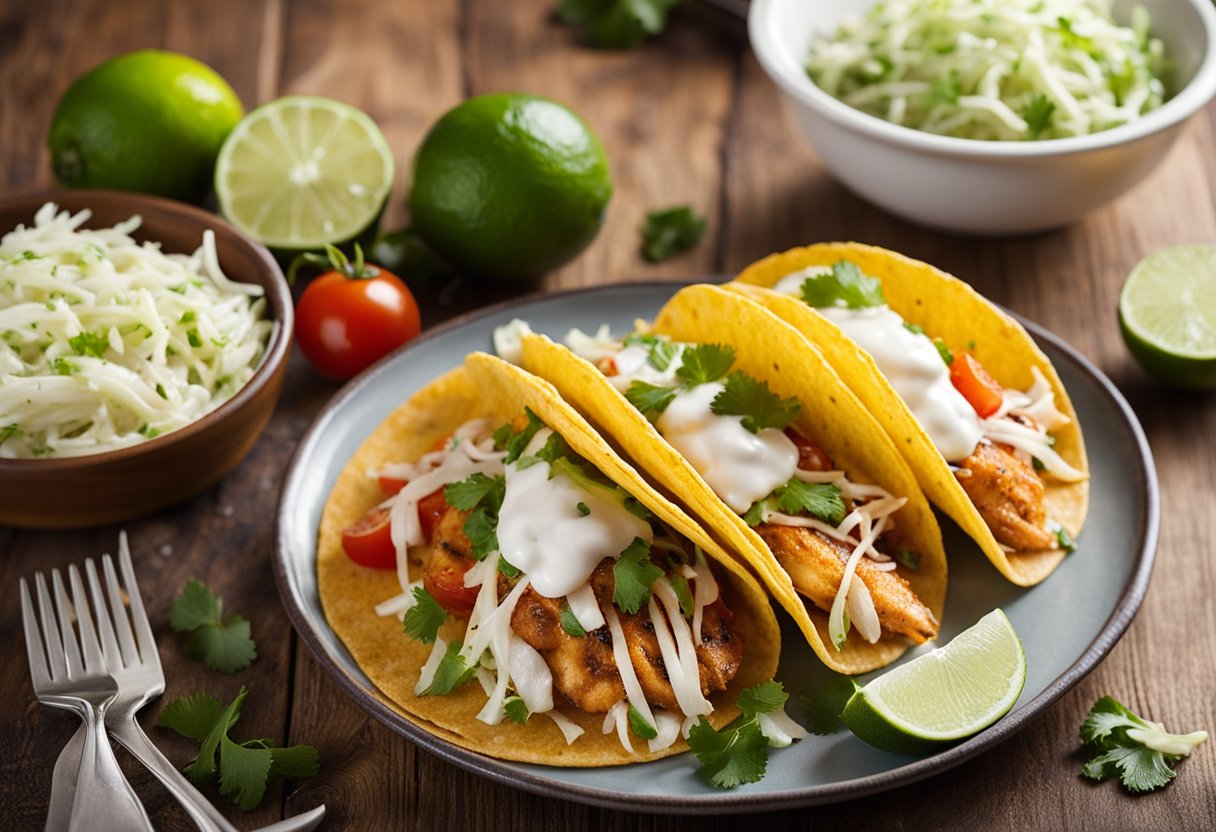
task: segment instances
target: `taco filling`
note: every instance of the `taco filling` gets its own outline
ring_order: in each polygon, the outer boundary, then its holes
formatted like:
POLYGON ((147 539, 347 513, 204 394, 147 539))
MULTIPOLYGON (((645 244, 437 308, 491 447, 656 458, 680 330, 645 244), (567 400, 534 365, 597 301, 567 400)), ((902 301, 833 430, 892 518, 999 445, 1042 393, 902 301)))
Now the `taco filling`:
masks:
POLYGON ((934 339, 886 305, 880 281, 863 273, 852 261, 840 260, 831 266, 811 266, 782 277, 772 288, 777 292, 802 299, 838 327, 871 357, 928 435, 999 544, 1007 552, 1073 549, 1073 542, 1061 524, 1047 514, 1044 497, 1048 479, 1071 484, 1087 477, 1054 450, 1055 432, 1071 422, 1057 407, 1051 386, 1038 367, 1030 368, 1035 382, 1025 391, 1004 389, 963 346, 934 339))
POLYGON ((616 731, 622 745, 632 753, 629 733, 647 741, 651 753, 669 747, 702 716, 714 710, 709 697, 724 690, 741 668, 745 647, 704 553, 570 448, 564 439, 526 408, 524 415, 494 431, 487 419, 467 422, 415 462, 387 465, 373 472, 388 497, 343 534, 343 547, 353 561, 396 568, 402 593, 376 606, 377 614, 401 616, 407 636, 434 645, 413 689, 417 696, 440 696, 477 680, 488 698, 476 718, 491 725, 543 713, 553 719, 571 744, 583 731, 558 710, 566 704, 592 714, 606 714, 603 732, 616 731), (438 633, 449 617, 466 621, 462 641, 447 643, 438 633))
POLYGON ((828 632, 838 650, 852 626, 871 645, 886 635, 904 636, 919 644, 936 636, 940 624, 896 569, 915 568, 915 552, 890 553, 885 536, 894 528, 894 515, 907 501, 878 486, 852 482, 817 443, 791 426, 802 408, 798 400, 778 397, 764 382, 732 368, 736 350, 727 344, 682 344, 654 334, 632 334, 618 341, 603 327, 594 337, 574 329, 565 341, 572 351, 595 364, 703 478, 714 493, 760 535, 799 593, 829 615, 828 632))

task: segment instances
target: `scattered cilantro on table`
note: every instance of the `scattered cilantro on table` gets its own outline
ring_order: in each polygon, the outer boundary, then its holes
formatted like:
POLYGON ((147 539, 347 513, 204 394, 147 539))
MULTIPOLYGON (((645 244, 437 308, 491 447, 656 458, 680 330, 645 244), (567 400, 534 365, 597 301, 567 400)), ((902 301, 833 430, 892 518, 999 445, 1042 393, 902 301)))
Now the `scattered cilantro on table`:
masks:
POLYGON ((226 673, 233 673, 249 665, 257 656, 249 621, 237 613, 224 620, 222 613, 222 600, 200 581, 190 580, 170 608, 169 623, 174 631, 191 633, 188 645, 189 654, 201 660, 208 669, 226 673))
POLYGON ((1083 722, 1080 733, 1088 751, 1096 755, 1083 766, 1082 775, 1100 782, 1118 774, 1125 788, 1134 793, 1149 792, 1167 785, 1177 774, 1170 765, 1189 755, 1194 748, 1207 739, 1205 730, 1182 735, 1167 732, 1162 723, 1145 720, 1132 712, 1112 697, 1106 696, 1097 701, 1083 722))
POLYGON ((557 11, 559 19, 579 31, 589 45, 603 49, 631 49, 637 47, 649 36, 659 34, 665 28, 668 12, 682 0, 559 0, 557 11))
POLYGON ((204 786, 218 773, 221 793, 246 812, 257 807, 263 799, 268 782, 273 777, 301 778, 316 775, 319 762, 317 750, 312 746, 300 745, 283 748, 275 746, 267 739, 255 739, 237 742, 229 738, 229 732, 239 719, 247 691, 243 686, 233 702, 225 708, 218 699, 206 693, 174 699, 164 710, 157 724, 201 744, 198 755, 184 771, 196 786, 204 786))
POLYGON ((642 240, 642 255, 651 262, 660 262, 694 247, 702 238, 708 226, 708 222, 705 217, 697 215, 690 206, 684 205, 675 207, 649 212, 640 229, 642 240))

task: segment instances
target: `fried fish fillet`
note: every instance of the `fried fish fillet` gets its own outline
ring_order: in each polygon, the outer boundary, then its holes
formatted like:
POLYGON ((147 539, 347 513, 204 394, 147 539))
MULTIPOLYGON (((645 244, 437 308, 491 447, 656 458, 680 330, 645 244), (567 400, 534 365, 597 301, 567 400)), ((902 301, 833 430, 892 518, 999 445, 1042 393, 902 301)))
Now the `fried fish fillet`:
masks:
POLYGON ((978 445, 973 453, 959 464, 957 479, 999 543, 1020 551, 1033 551, 1054 548, 1057 544, 1055 535, 1046 529, 1045 487, 1042 479, 1030 464, 1022 461, 1008 447, 984 442, 978 445))

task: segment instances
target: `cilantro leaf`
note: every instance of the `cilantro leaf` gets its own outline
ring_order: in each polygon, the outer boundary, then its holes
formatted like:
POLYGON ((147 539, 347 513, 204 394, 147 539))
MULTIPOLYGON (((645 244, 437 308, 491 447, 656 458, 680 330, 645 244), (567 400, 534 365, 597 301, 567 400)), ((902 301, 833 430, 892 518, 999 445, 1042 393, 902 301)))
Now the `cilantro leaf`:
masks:
POLYGON ((656 519, 655 515, 639 500, 631 495, 626 495, 623 501, 623 507, 632 514, 640 519, 649 522, 656 519))
POLYGON ((517 723, 522 724, 526 723, 531 713, 520 696, 509 696, 504 701, 504 711, 507 718, 517 723))
POLYGON ((801 481, 795 476, 774 492, 782 512, 793 515, 807 514, 835 526, 839 525, 845 517, 846 509, 839 487, 829 483, 809 483, 801 481))
POLYGON ((222 602, 205 584, 193 579, 187 584, 170 609, 169 624, 177 632, 192 632, 187 649, 193 657, 200 659, 209 669, 232 674, 248 665, 257 657, 256 646, 251 637, 251 624, 243 617, 235 614, 224 620, 222 616, 222 602))
POLYGON ((677 389, 658 386, 639 380, 634 380, 630 385, 625 394, 628 401, 637 409, 645 415, 660 415, 666 410, 677 393, 677 389))
POLYGON ((770 391, 767 383, 757 380, 742 372, 736 371, 727 378, 724 389, 716 395, 711 404, 711 411, 718 415, 737 415, 743 417, 742 426, 753 434, 765 428, 784 428, 794 420, 800 411, 801 405, 795 398, 785 399, 770 391))
POLYGON ((1106 696, 1097 701, 1083 722, 1080 733, 1087 750, 1095 755, 1083 767, 1082 776, 1099 781, 1118 775, 1126 788, 1134 793, 1152 791, 1169 783, 1177 775, 1169 764, 1176 763, 1208 738, 1205 730, 1183 735, 1168 733, 1162 724, 1141 718, 1112 697, 1106 696))
POLYGON ((73 362, 63 357, 56 357, 52 362, 52 372, 57 375, 72 375, 79 372, 79 366, 73 362))
POLYGON ((425 643, 433 643, 441 626, 447 618, 447 613, 424 587, 419 586, 412 589, 416 603, 406 611, 403 622, 403 630, 407 636, 425 643))
POLYGON ((512 433, 510 437, 504 442, 507 453, 503 463, 509 464, 514 462, 519 458, 538 430, 543 427, 543 423, 535 413, 529 408, 525 407, 525 414, 527 418, 527 423, 520 431, 512 433))
POLYGON ((631 731, 640 738, 649 740, 657 737, 657 728, 645 719, 631 702, 628 707, 628 720, 631 731))
POLYGON ((802 299, 809 305, 816 308, 842 306, 853 309, 883 305, 885 301, 880 280, 864 274, 852 261, 842 260, 833 265, 830 272, 813 274, 807 277, 801 288, 802 299))
POLYGON ((419 695, 444 695, 473 679, 476 673, 476 666, 466 667, 464 659, 459 655, 462 645, 459 641, 449 644, 441 661, 435 672, 431 684, 419 695))
POLYGON ((513 579, 519 577, 523 572, 507 561, 505 557, 500 557, 497 564, 497 571, 509 579, 513 579))
POLYGON ((629 614, 636 613, 649 598, 653 582, 663 574, 663 570, 649 560, 650 545, 642 538, 635 538, 633 542, 621 553, 613 568, 614 581, 613 602, 624 612, 629 614))
POLYGON ((741 518, 750 526, 753 527, 763 522, 764 514, 767 508, 767 500, 763 499, 755 502, 741 518))
POLYGON ((587 635, 586 631, 568 605, 563 608, 560 620, 563 630, 568 634, 577 638, 581 638, 587 635))
POLYGON ((482 473, 476 472, 462 480, 444 486, 444 498, 448 505, 460 510, 471 510, 484 501, 495 511, 500 507, 505 491, 505 477, 500 475, 489 477, 482 473))
POLYGON ((961 93, 961 87, 959 73, 953 69, 946 78, 936 78, 931 84, 928 96, 930 105, 939 104, 956 104, 961 93))
POLYGON ((728 345, 708 343, 688 347, 683 351, 681 367, 675 373, 686 382, 689 387, 716 381, 727 374, 734 362, 736 355, 734 347, 728 345))
POLYGON ((1021 116, 1027 123, 1030 138, 1037 139, 1047 127, 1057 106, 1045 96, 1042 92, 1034 94, 1022 109, 1021 116))
POLYGON ((769 681, 741 691, 738 697, 738 705, 743 714, 749 717, 759 714, 765 714, 774 712, 784 707, 789 695, 784 690, 783 683, 775 681, 769 681))
POLYGON ((89 355, 100 358, 104 357, 105 352, 109 349, 109 341, 107 337, 85 332, 79 334, 69 339, 69 343, 76 355, 81 356, 89 355))
POLYGON ((688 204, 675 207, 649 212, 640 230, 642 238, 642 254, 649 262, 660 262, 692 248, 700 241, 708 226, 708 221, 705 217, 697 215, 688 204))
POLYGON ((485 507, 479 507, 467 517, 463 527, 464 534, 469 538, 471 545, 471 553, 475 560, 481 560, 492 551, 497 550, 499 545, 496 534, 497 517, 491 515, 485 507))
POLYGON ((545 444, 538 452, 536 456, 540 459, 550 463, 551 464, 559 458, 572 456, 573 452, 569 445, 561 435, 554 431, 548 438, 545 444))
POLYGON ((932 339, 932 343, 937 350, 944 363, 948 366, 952 365, 954 361, 954 356, 950 348, 946 345, 944 341, 940 339, 932 339))
POLYGON ((243 687, 226 709, 211 695, 204 693, 172 700, 157 723, 201 744, 198 755, 184 771, 197 786, 204 786, 219 772, 220 792, 245 811, 255 809, 264 796, 269 778, 280 776, 297 778, 315 775, 318 769, 318 753, 314 747, 303 745, 281 748, 272 746, 268 740, 257 739, 238 742, 229 737, 229 732, 239 719, 247 689, 243 687), (219 754, 218 769, 216 761, 217 750, 219 754))
POLYGON ((650 347, 648 358, 648 364, 659 372, 664 372, 670 367, 672 362, 679 353, 680 348, 669 340, 658 337, 650 347))
POLYGON ((558 15, 562 21, 579 31, 589 45, 602 49, 631 49, 637 47, 649 36, 658 34, 665 28, 668 12, 681 0, 558 0, 558 15))
POLYGON ((702 764, 701 775, 717 788, 728 789, 746 783, 758 782, 765 774, 767 763, 766 749, 769 742, 761 731, 757 721, 750 719, 721 731, 716 731, 702 715, 696 724, 691 727, 687 740, 690 748, 702 764))
POLYGON ((1057 541, 1057 545, 1066 553, 1071 553, 1076 551, 1077 546, 1073 538, 1063 526, 1057 525, 1053 531, 1057 541))

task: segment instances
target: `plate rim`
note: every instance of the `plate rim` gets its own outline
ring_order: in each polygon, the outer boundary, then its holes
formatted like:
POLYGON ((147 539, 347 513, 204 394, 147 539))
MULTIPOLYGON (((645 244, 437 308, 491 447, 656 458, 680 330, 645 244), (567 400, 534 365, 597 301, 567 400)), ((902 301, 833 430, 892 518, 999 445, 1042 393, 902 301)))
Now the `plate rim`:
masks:
POLYGON ((587 294, 668 288, 673 292, 695 281, 643 280, 551 291, 533 292, 461 314, 428 331, 352 379, 327 402, 297 444, 289 460, 276 509, 272 561, 280 599, 296 633, 318 663, 351 700, 384 725, 447 762, 494 782, 546 797, 559 797, 588 805, 631 812, 661 812, 667 814, 714 814, 780 810, 849 800, 908 785, 948 770, 1006 741, 1044 713, 1094 669, 1124 635, 1143 602, 1156 558, 1160 522, 1159 485, 1151 449, 1142 427, 1127 400, 1104 373, 1060 336, 998 305, 1025 327, 1039 344, 1045 343, 1096 384, 1131 435, 1141 464, 1135 471, 1143 498, 1144 518, 1135 535, 1140 540, 1132 574, 1102 628, 1077 659, 1034 698, 973 738, 934 755, 874 774, 837 783, 759 794, 725 792, 706 796, 636 795, 554 779, 518 768, 521 764, 497 759, 448 743, 400 714, 351 675, 313 630, 300 589, 289 572, 284 508, 304 477, 298 462, 312 449, 338 410, 375 380, 384 368, 426 343, 479 320, 513 308, 587 294))

